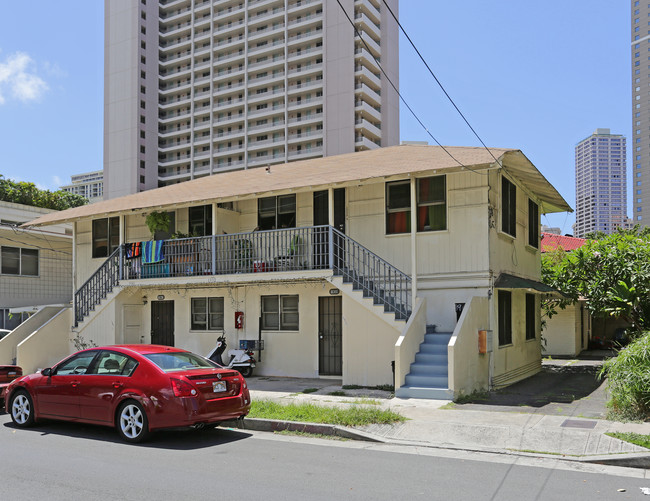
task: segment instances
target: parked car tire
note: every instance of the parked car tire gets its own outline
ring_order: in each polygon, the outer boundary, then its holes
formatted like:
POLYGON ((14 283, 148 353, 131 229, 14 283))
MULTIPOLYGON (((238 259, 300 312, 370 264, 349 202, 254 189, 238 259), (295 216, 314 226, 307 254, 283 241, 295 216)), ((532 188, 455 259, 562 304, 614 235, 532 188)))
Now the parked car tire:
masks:
POLYGON ((31 397, 27 391, 20 390, 15 392, 14 392, 7 408, 15 425, 22 428, 27 428, 35 424, 33 402, 31 397))
POLYGON ((148 421, 145 410, 141 404, 134 400, 130 400, 123 403, 119 408, 117 414, 117 421, 116 426, 119 434, 123 440, 132 443, 138 443, 147 439, 149 435, 149 428, 148 421))

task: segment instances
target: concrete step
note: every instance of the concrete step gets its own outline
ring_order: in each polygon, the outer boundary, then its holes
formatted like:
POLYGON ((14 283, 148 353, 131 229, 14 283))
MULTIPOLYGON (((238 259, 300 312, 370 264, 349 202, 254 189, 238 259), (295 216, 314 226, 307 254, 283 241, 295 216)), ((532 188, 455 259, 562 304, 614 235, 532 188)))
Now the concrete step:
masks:
POLYGON ((421 399, 444 400, 453 400, 453 392, 445 387, 436 388, 430 387, 406 386, 402 386, 397 391, 395 395, 398 398, 416 398, 421 399))
POLYGON ((433 355, 447 355, 447 344, 440 344, 422 343, 420 346, 419 353, 433 355))
POLYGON ((423 364, 436 365, 444 365, 446 368, 448 364, 447 353, 446 351, 443 353, 430 354, 428 353, 417 353, 415 357, 415 363, 423 364))
POLYGON ((430 344, 442 344, 447 345, 451 339, 452 333, 427 333, 424 337, 424 342, 430 344))
POLYGON ((408 374, 405 378, 405 386, 429 387, 438 388, 448 388, 448 378, 446 374, 441 376, 416 375, 412 374, 408 374))
POLYGON ((416 376, 447 377, 447 373, 448 369, 446 364, 433 365, 431 364, 413 363, 415 364, 411 364, 410 370, 410 374, 416 376))

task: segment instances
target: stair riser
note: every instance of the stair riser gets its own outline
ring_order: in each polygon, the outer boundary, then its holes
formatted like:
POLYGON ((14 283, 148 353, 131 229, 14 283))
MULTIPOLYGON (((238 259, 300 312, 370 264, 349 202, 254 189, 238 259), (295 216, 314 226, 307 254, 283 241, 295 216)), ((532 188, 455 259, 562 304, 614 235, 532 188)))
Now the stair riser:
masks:
POLYGON ((418 376, 437 377, 443 377, 447 378, 447 370, 448 370, 446 365, 425 365, 411 364, 411 370, 410 375, 418 376))
POLYGON ((436 365, 441 365, 448 366, 447 354, 446 350, 444 354, 432 354, 420 353, 416 354, 415 359, 415 364, 436 365))
POLYGON ((425 334, 424 343, 431 344, 443 344, 447 345, 451 338, 451 334, 425 334))
POLYGON ((448 349, 447 345, 441 345, 421 344, 419 353, 427 354, 432 355, 446 355, 448 349))
POLYGON ((448 388, 448 378, 445 376, 428 376, 412 375, 410 374, 405 377, 405 382, 407 386, 429 387, 438 388, 448 388))
POLYGON ((453 392, 446 388, 432 388, 410 387, 402 387, 397 390, 396 395, 397 398, 413 398, 437 400, 453 400, 453 392))

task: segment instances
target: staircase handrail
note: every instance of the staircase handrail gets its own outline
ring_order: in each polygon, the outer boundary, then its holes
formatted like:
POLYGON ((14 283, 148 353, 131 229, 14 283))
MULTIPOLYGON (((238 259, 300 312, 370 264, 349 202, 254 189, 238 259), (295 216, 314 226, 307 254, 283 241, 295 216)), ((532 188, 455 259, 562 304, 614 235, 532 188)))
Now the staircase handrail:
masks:
POLYGON ((108 258, 104 262, 84 283, 75 293, 74 300, 75 326, 87 316, 88 312, 102 300, 118 284, 121 277, 121 263, 120 256, 122 252, 122 246, 118 246, 108 258))
MULTIPOLYGON (((345 246, 339 243, 338 247, 342 250, 343 256, 340 263, 358 275, 364 277, 365 282, 372 282, 372 286, 362 285, 363 290, 368 293, 380 304, 386 305, 407 320, 410 315, 412 308, 411 287, 412 281, 411 277, 355 240, 335 228, 329 227, 332 234, 330 244, 333 254, 336 254, 336 242, 345 242, 345 246), (384 269, 376 275, 368 275, 370 261, 374 263, 373 270, 377 272, 377 263, 384 269), (349 256, 356 256, 357 252, 349 252, 347 244, 360 251, 363 266, 358 266, 359 256, 355 258, 349 256), (385 292, 392 296, 393 304, 385 298, 385 292), (376 280, 382 285, 375 287, 376 280)), ((333 257, 334 261, 331 265, 336 274, 343 274, 343 270, 337 270, 337 259, 333 257)))

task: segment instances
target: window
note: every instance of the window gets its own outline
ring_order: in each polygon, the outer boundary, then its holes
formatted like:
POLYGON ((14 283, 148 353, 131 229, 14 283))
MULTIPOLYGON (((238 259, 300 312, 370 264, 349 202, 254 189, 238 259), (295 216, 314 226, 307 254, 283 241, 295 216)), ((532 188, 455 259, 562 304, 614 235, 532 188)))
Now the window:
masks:
POLYGON ((281 228, 291 228, 296 227, 296 198, 295 194, 274 197, 258 198, 258 226, 260 230, 267 230, 281 228))
POLYGON ((298 311, 299 299, 299 295, 283 295, 275 296, 261 296, 262 323, 262 329, 267 330, 298 330, 299 326, 299 316, 298 311))
POLYGON ((538 248, 539 242, 539 208, 536 203, 529 199, 528 204, 528 244, 533 247, 538 248))
POLYGON ((38 276, 39 272, 39 251, 36 249, 31 249, 3 246, 1 248, 1 273, 8 275, 38 276))
POLYGON ((525 340, 531 340, 536 338, 536 324, 537 320, 536 309, 536 295, 527 293, 525 297, 526 297, 526 325, 525 340))
POLYGON ((433 176, 435 177, 421 178, 417 180, 417 231, 433 231, 446 229, 446 176, 433 176))
POLYGON ((512 344, 512 294, 508 291, 498 290, 498 328, 499 346, 503 346, 512 344))
POLYGON ((56 367, 53 374, 60 375, 69 375, 73 374, 77 375, 82 374, 86 374, 90 367, 93 360, 97 354, 97 351, 81 352, 73 356, 56 367))
POLYGON ((516 238, 516 186, 503 176, 502 178, 502 231, 516 238))
POLYGON ((410 224, 410 180, 400 181, 386 183, 386 230, 387 234, 393 234, 406 233, 411 231, 410 224))
POLYGON ((112 217, 92 221, 92 258, 108 257, 119 245, 119 217, 112 217))
POLYGON ((205 206, 191 207, 189 209, 189 231, 192 236, 204 236, 211 235, 212 231, 212 205, 203 205, 205 206))
POLYGON ((191 330, 224 330, 224 297, 207 297, 205 298, 191 298, 191 330))
POLYGON ((102 351, 100 354, 98 359, 91 369, 93 374, 102 375, 112 375, 131 376, 138 363, 137 361, 125 355, 119 353, 108 351, 102 351))

